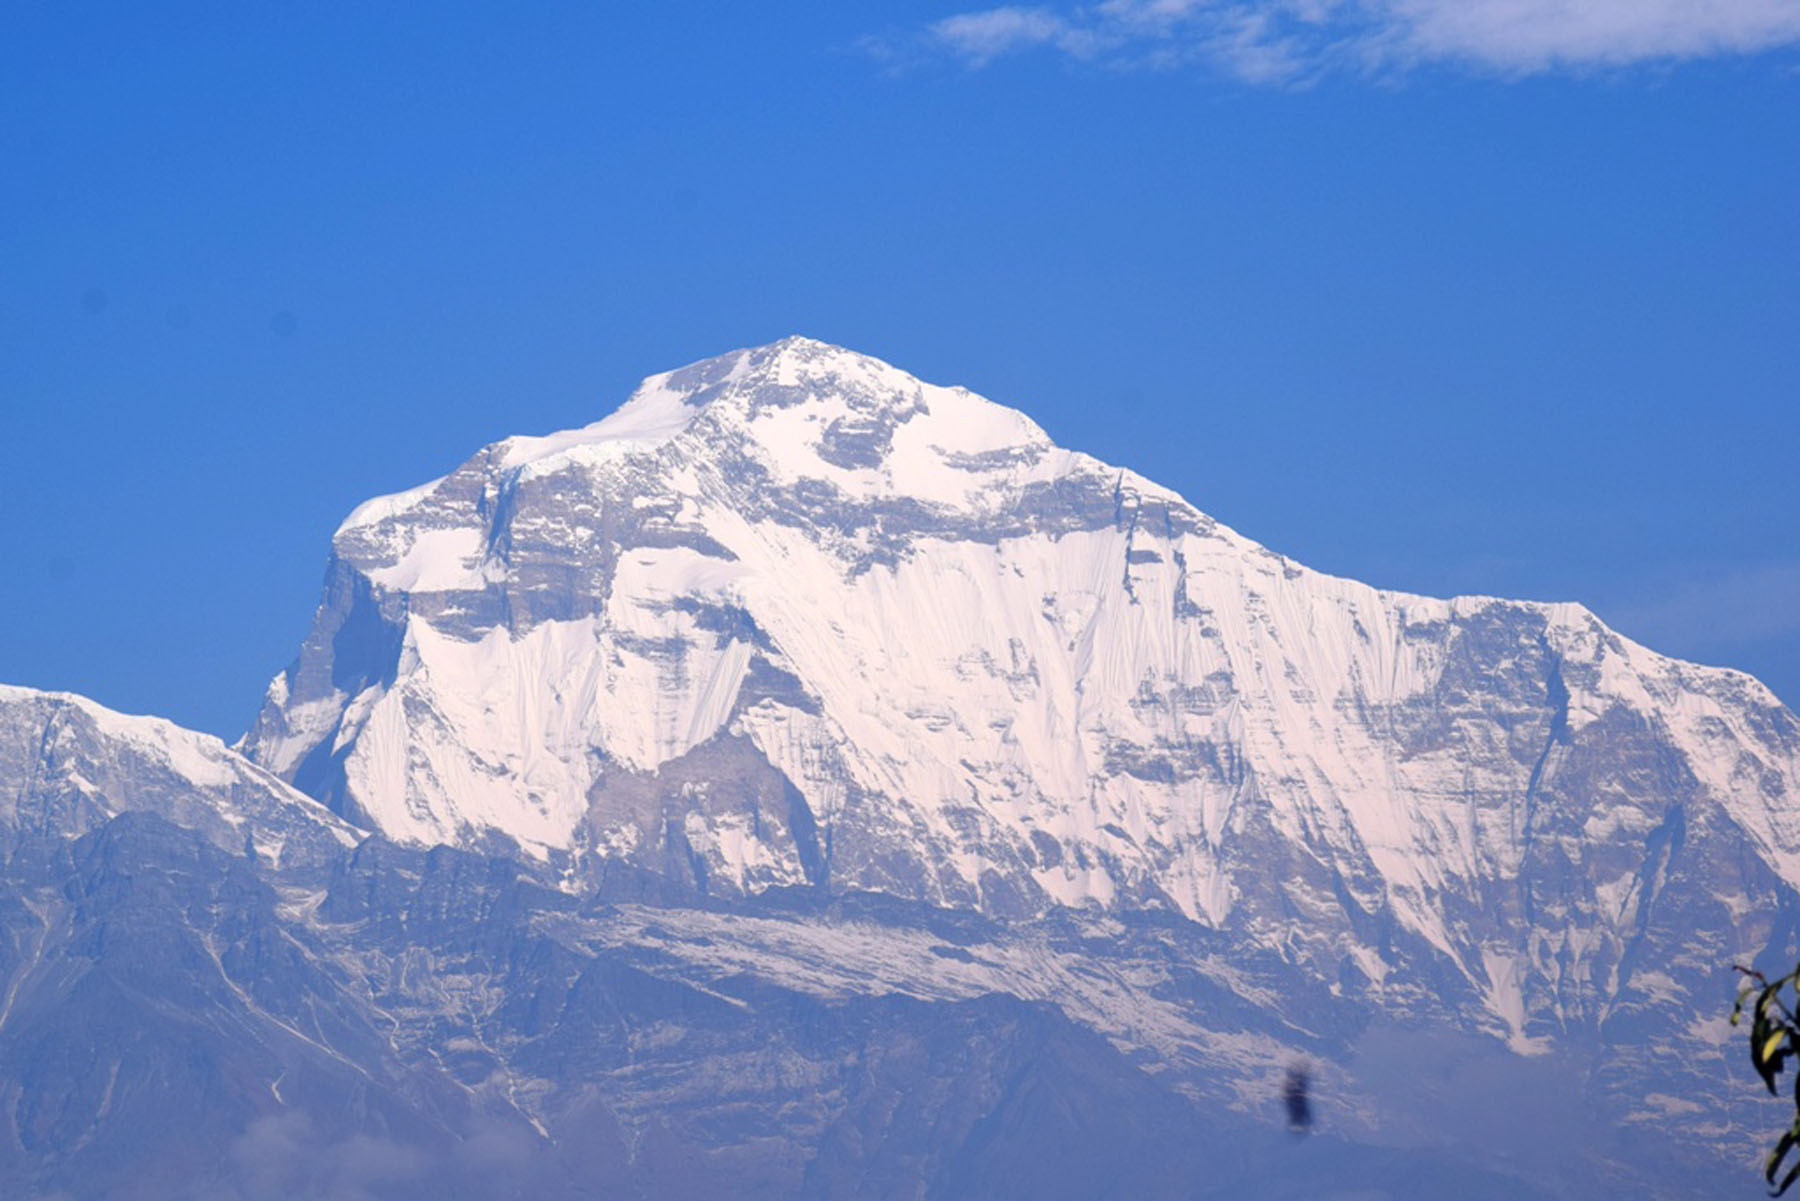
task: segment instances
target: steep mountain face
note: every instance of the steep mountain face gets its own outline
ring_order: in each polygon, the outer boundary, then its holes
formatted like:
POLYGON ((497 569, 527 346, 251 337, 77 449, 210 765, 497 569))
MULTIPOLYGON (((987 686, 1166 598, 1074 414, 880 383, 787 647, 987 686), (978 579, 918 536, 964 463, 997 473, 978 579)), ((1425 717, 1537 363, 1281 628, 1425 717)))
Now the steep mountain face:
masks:
POLYGON ((1669 660, 1617 636, 1579 606, 1404 596, 1311 572, 1241 537, 1148 480, 1055 446, 1023 415, 838 348, 795 338, 653 377, 613 416, 577 431, 497 442, 439 481, 361 506, 338 531, 315 628, 239 748, 72 697, 0 688, 0 1195, 160 1198, 371 1197, 1074 1197, 1711 1195, 1742 1172, 1771 1122, 1725 1022, 1735 960, 1788 967, 1800 948, 1800 721, 1748 676, 1669 660), (1302 1142, 1275 1127, 1277 1087, 1296 1057, 1312 1065, 1321 1127, 1302 1142))
POLYGON ((1800 724, 1764 688, 1744 675, 1671 661, 1624 640, 1579 606, 1406 596, 1311 572, 1235 534, 1149 480, 1054 446, 1024 415, 841 349, 795 338, 651 377, 615 415, 579 431, 497 442, 439 481, 361 506, 337 532, 324 602, 299 660, 277 680, 243 750, 258 763, 396 840, 478 846, 498 834, 590 883, 631 870, 724 898, 782 887, 872 891, 1014 919, 1060 908, 1169 912, 1304 959, 1319 976, 1409 996, 1408 972, 1478 997, 1487 1024, 1520 1046, 1615 1017, 1661 908, 1691 903, 1699 926, 1737 946, 1760 945, 1777 893, 1800 878, 1800 724), (1678 903, 1686 860, 1713 858, 1702 897, 1678 903))

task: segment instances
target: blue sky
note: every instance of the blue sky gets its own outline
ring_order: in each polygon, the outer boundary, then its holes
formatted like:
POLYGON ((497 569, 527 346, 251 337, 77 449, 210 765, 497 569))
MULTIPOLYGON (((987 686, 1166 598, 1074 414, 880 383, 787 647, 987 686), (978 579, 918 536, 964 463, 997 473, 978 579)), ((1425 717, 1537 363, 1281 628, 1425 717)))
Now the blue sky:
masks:
POLYGON ((1060 441, 1159 478, 1243 532, 1316 567, 1396 588, 1580 600, 1657 649, 1755 671, 1792 702, 1800 687, 1800 7, 1792 0, 1207 0, 1118 0, 997 10, 956 4, 286 6, 9 4, 0 21, 0 408, 8 500, 0 517, 0 681, 67 689, 234 737, 305 633, 335 525, 359 500, 437 476, 489 440, 592 421, 648 372, 795 331, 848 345, 1027 410, 1060 441))

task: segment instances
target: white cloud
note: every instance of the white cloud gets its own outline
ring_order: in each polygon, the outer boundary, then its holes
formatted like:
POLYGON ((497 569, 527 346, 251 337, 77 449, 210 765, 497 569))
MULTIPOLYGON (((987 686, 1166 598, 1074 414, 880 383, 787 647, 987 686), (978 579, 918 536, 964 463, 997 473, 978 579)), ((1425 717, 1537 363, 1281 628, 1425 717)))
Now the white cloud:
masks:
POLYGON ((1525 71, 1563 64, 1613 64, 1755 52, 1800 42, 1800 3, 1795 0, 1481 0, 1457 3, 1446 0, 1388 0, 1388 7, 1405 26, 1411 46, 1425 55, 1467 58, 1525 71))
POLYGON ((937 21, 929 28, 932 39, 977 67, 1005 54, 1037 46, 1052 45, 1071 53, 1079 52, 1078 47, 1062 44, 1064 39, 1076 33, 1076 28, 1063 18, 1045 9, 1009 6, 956 15, 937 21))
POLYGON ((1116 66, 1164 67, 1202 63, 1255 82, 1289 80, 1339 68, 1382 72, 1435 62, 1513 74, 1756 53, 1800 44, 1800 0, 1098 0, 1092 3, 1058 7, 1003 7, 967 12, 936 21, 923 35, 930 48, 978 67, 1009 54, 1042 49, 1116 66))

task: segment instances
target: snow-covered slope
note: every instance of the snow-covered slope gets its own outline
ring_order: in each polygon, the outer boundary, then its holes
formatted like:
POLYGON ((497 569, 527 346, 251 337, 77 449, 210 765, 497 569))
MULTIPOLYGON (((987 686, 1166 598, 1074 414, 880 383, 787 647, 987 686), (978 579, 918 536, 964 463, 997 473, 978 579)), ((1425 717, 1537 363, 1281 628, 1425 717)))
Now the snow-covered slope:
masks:
POLYGON ((1029 418, 958 388, 933 387, 873 358, 795 337, 652 377, 611 417, 576 431, 496 442, 440 480, 360 506, 337 532, 324 600, 299 660, 274 682, 244 751, 349 817, 407 842, 473 844, 498 833, 588 879, 623 863, 725 895, 795 884, 871 890, 1008 917, 1073 907, 1159 908, 1278 947, 1333 974, 1380 984, 1405 943, 1448 962, 1520 1047, 1570 1019, 1601 1020, 1665 877, 1667 847, 1694 838, 1724 865, 1707 886, 1708 920, 1730 936, 1781 883, 1800 883, 1800 724, 1748 676, 1665 659, 1615 634, 1579 605, 1405 596, 1310 571, 1220 525, 1164 487, 1053 444, 1029 418))
POLYGON ((0 845, 9 847, 32 837, 71 840, 124 813, 149 812, 196 832, 221 849, 240 855, 252 852, 273 864, 300 865, 323 863, 365 835, 312 799, 245 759, 216 738, 188 730, 160 718, 122 715, 81 696, 0 685, 0 845))

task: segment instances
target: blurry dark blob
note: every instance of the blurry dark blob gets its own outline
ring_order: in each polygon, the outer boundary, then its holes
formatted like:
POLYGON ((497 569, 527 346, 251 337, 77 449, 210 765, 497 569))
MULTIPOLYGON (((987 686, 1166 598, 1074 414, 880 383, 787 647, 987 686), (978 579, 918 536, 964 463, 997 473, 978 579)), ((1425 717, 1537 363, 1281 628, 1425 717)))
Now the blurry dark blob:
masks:
POLYGON ((107 307, 109 300, 107 293, 101 289, 96 287, 88 289, 82 293, 80 300, 81 307, 88 315, 98 315, 107 307))
POLYGON ((297 319, 293 313, 284 310, 274 314, 270 321, 270 329, 279 336, 289 336, 295 333, 297 329, 297 319))
POLYGON ((1288 1069, 1283 1090, 1283 1098, 1287 1113, 1289 1130, 1300 1135, 1309 1131, 1312 1124, 1312 1109, 1309 1097, 1309 1078, 1303 1067, 1293 1066, 1288 1069))

